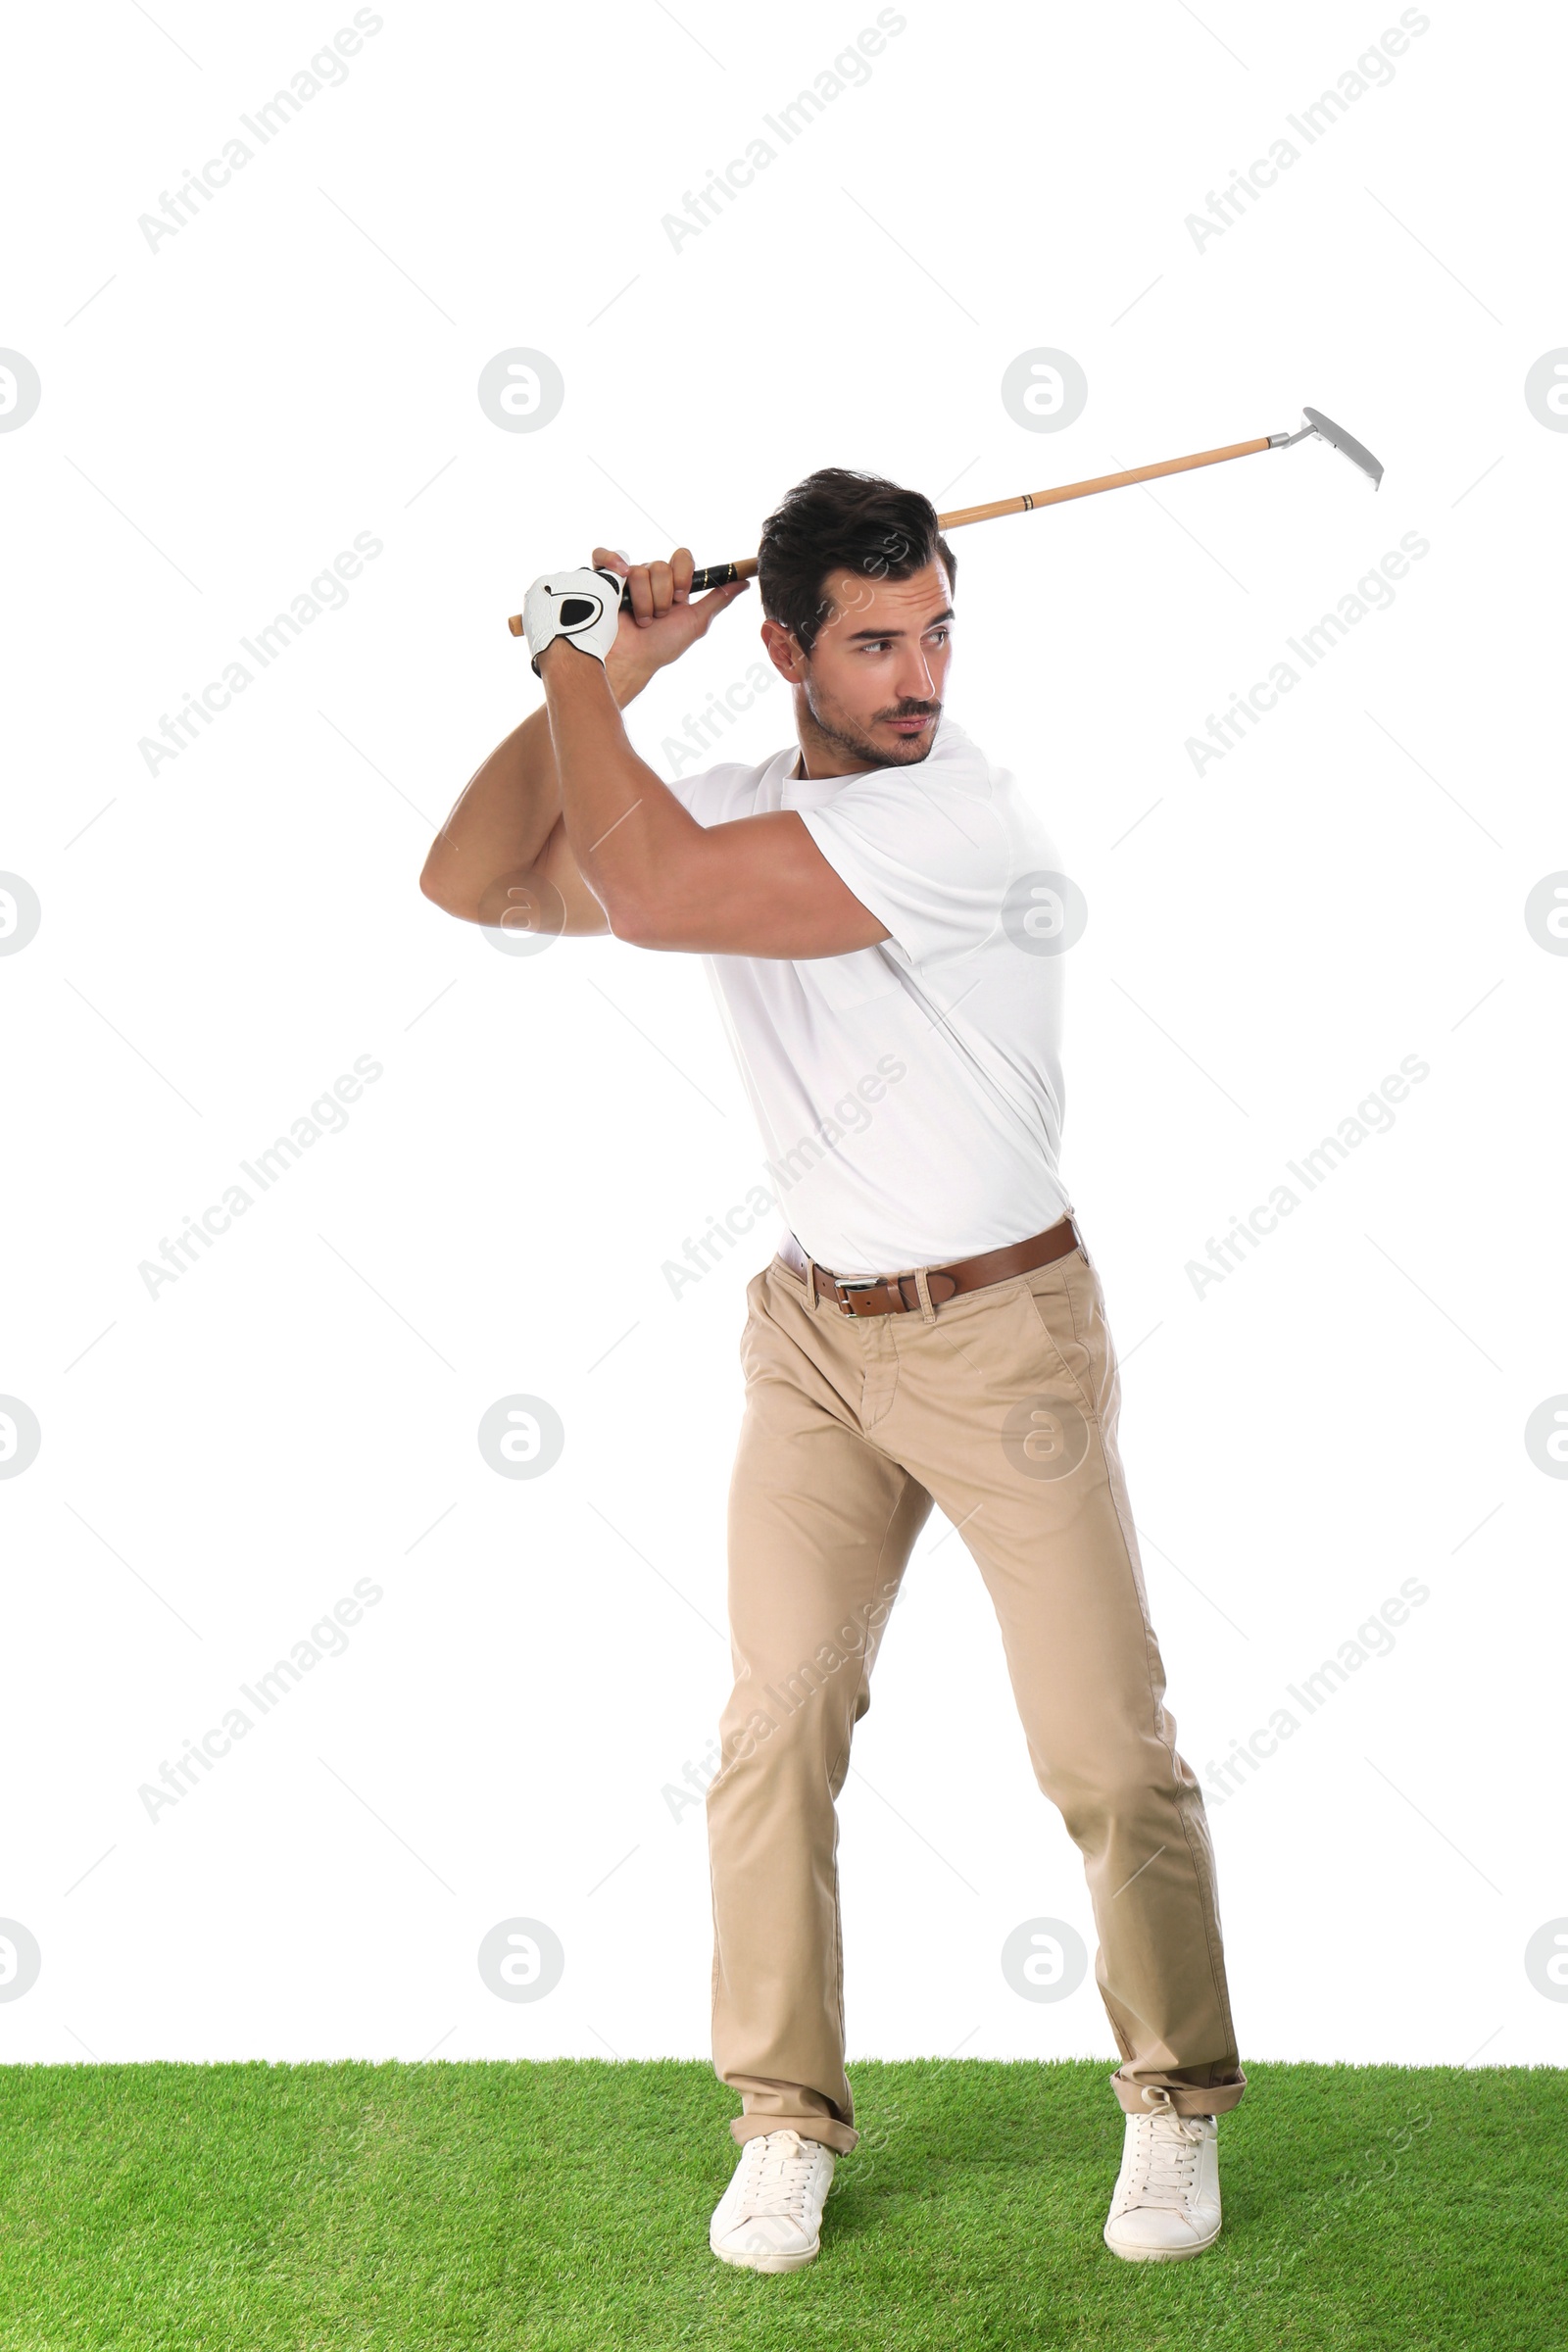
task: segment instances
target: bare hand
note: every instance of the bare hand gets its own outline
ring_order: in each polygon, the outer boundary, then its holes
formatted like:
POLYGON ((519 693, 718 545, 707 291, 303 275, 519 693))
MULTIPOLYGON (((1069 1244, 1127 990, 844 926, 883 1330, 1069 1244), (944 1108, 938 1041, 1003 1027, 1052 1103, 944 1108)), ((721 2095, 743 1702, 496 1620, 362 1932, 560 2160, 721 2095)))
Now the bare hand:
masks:
POLYGON ((605 566, 626 576, 632 610, 621 612, 616 640, 610 657, 612 664, 626 663, 644 671, 658 669, 675 661, 706 633, 714 618, 750 585, 746 579, 710 591, 693 603, 690 594, 694 564, 690 549, 677 548, 668 562, 634 564, 619 551, 596 546, 591 559, 594 566, 605 566))

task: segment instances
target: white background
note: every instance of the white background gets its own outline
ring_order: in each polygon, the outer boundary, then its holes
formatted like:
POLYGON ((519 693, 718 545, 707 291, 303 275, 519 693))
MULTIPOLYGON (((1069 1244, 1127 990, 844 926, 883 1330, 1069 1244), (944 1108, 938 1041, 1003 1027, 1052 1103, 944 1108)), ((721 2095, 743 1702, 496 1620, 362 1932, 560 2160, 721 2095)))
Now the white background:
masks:
MULTIPOLYGON (((911 6, 870 72, 678 251, 661 222, 876 19, 868 0, 747 12, 706 0, 532 10, 389 5, 351 67, 156 251, 137 224, 351 19, 325 2, 240 13, 166 0, 19 23, 3 171, 14 253, 0 337, 40 371, 38 414, 1 440, 11 700, 2 864, 39 894, 39 935, 0 965, 11 1110, 0 1387, 38 1415, 38 1459, 0 1487, 7 1685, 3 1912, 38 1938, 43 1972, 0 2016, 0 2057, 706 2055, 710 1929, 703 1815, 662 1794, 704 1756, 727 1687, 722 1542, 744 1285, 772 1244, 763 1231, 676 1301, 661 1268, 757 1181, 760 1153, 699 962, 592 940, 511 957, 419 897, 427 842, 476 761, 539 696, 505 619, 534 573, 612 544, 740 555, 780 492, 817 463, 869 466, 959 504, 1338 416, 1387 464, 1381 494, 1319 443, 962 535, 954 715, 1025 780, 1092 908, 1070 969, 1064 1169, 1125 1357, 1123 1447, 1183 1749, 1204 1777, 1409 1577, 1431 1597, 1212 1819, 1243 2056, 1564 2062, 1568 2016, 1526 1979, 1526 1939, 1568 1908, 1557 1831, 1567 1487, 1528 1459, 1525 1419, 1568 1384, 1561 1229, 1563 959, 1529 937, 1525 896, 1568 860, 1555 701, 1567 441, 1526 408, 1526 370, 1568 338, 1559 242, 1562 24, 1545 13, 1435 7, 1395 71, 1309 147, 1287 127, 1399 14, 1152 0, 1104 12, 911 6), (1431 1076, 1239 1271, 1199 1298, 1185 1267, 1408 1054, 1431 1076), (137 1793, 364 1577, 383 1592, 348 1642, 156 1823, 137 1793), (1411 531, 1431 552, 1245 741, 1199 775, 1184 745, 1411 531), (350 592, 156 775, 137 746, 363 531, 383 543, 350 592), (384 1074, 198 1263, 152 1298, 137 1269, 364 1054, 384 1074), (478 1453, 480 1413, 514 1392, 548 1398, 567 1433, 547 1477, 502 1480, 478 1453), (548 1999, 498 2001, 475 1966, 481 1936, 516 1915, 551 1925, 567 1962, 548 1999), (1080 361, 1089 405, 1055 435, 1021 430, 999 398, 1007 363, 1043 345, 1080 361), (550 354, 567 389, 547 429, 500 431, 475 397, 483 365, 512 346, 550 354), (1300 160, 1200 249, 1186 220, 1283 134, 1300 160)), ((1020 2000, 998 1959, 1021 1920, 1091 1924, 1076 1854, 1033 1785, 979 1576, 934 1518, 890 1629, 842 1810, 852 2052, 1112 2056, 1091 1982, 1056 2005, 1020 2000)), ((751 597, 632 715, 649 758, 757 658, 751 597)), ((729 738, 759 760, 788 735, 780 687, 729 738)))

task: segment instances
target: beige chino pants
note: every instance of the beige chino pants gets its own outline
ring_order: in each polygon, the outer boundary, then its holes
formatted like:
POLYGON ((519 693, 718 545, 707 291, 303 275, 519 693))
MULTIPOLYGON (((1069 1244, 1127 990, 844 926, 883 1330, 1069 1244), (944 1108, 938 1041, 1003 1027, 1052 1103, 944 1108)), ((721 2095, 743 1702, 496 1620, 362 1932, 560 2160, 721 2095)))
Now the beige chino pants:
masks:
POLYGON ((1175 1741, 1116 1442, 1120 1385, 1098 1274, 1080 1247, 1043 1269, 932 1305, 922 1281, 920 1311, 857 1319, 820 1300, 779 1257, 751 1280, 741 1351, 748 1396, 731 1488, 729 1607, 735 1686, 721 1722, 721 1764, 707 1796, 715 1936, 712 2022, 715 2071, 744 2100, 730 2130, 738 2141, 787 2126, 844 2152, 857 2144, 845 2048, 835 1802, 847 1773, 853 1727, 867 1710, 872 1661, 914 1541, 934 1501, 960 1532, 990 1591, 1035 1774, 1083 1853, 1099 1936, 1097 1979, 1122 2061, 1111 2083, 1126 2110, 1161 2085, 1181 2113, 1228 2111, 1244 2093, 1225 1981, 1211 1850, 1200 1791, 1175 1741))

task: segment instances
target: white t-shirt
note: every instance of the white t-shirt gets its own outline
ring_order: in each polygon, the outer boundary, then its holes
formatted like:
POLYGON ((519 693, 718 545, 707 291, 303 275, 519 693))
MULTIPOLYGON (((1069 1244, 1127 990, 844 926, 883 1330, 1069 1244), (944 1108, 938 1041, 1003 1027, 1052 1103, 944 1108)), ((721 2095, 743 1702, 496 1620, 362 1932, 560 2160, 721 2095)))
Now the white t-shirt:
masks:
POLYGON ((668 786, 703 827, 780 809, 798 810, 823 857, 892 936, 884 942, 839 956, 795 960, 721 955, 703 957, 764 1141, 766 1189, 806 1252, 840 1276, 876 1275, 957 1259, 1036 1234, 1071 1210, 1056 1167, 1064 1096, 1058 1057, 1062 988, 1060 859, 1009 773, 994 767, 946 714, 924 762, 822 779, 798 778, 796 746, 752 768, 724 764, 668 786))

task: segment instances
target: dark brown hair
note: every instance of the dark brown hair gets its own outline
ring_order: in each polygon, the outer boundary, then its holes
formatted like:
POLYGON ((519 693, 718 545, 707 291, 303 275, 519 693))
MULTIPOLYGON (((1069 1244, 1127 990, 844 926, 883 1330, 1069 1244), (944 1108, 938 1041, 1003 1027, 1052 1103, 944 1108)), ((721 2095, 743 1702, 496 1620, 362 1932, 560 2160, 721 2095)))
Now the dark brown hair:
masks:
POLYGON ((956 566, 932 505, 923 495, 876 475, 839 467, 818 468, 794 487, 763 524, 760 554, 759 580, 763 612, 789 629, 808 655, 833 609, 823 587, 828 574, 842 566, 868 579, 906 578, 940 559, 952 587, 956 566))

